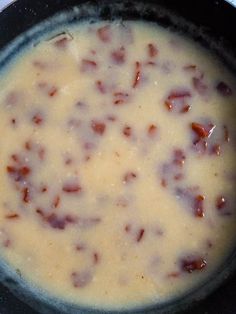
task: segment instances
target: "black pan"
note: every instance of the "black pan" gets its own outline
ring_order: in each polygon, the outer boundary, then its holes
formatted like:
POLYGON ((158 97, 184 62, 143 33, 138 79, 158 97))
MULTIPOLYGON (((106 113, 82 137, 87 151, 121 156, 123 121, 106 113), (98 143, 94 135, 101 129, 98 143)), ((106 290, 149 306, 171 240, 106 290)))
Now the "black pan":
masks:
MULTIPOLYGON (((72 0, 19 0, 0 13, 0 49, 2 49, 20 34, 47 18, 63 10, 69 10, 74 6, 83 6, 82 14, 74 17, 74 21, 88 18, 87 6, 94 6, 94 18, 109 19, 119 18, 128 19, 142 19, 157 22, 164 26, 171 26, 174 30, 186 33, 219 55, 228 67, 236 73, 236 9, 223 0, 197 0, 193 1, 187 0, 123 0, 98 0, 94 1, 72 0)), ((236 249, 211 278, 188 295, 179 300, 174 300, 165 304, 152 306, 148 308, 125 312, 130 314, 139 313, 163 313, 220 314, 236 314, 236 249)), ((24 281, 21 277, 17 279, 5 274, 0 266, 0 277, 3 283, 0 287, 0 314, 23 314, 46 313, 108 313, 107 312, 75 307, 66 304, 47 302, 48 298, 39 299, 37 294, 28 293, 26 289, 22 287, 24 281)), ((109 313, 122 313, 118 311, 109 313)))

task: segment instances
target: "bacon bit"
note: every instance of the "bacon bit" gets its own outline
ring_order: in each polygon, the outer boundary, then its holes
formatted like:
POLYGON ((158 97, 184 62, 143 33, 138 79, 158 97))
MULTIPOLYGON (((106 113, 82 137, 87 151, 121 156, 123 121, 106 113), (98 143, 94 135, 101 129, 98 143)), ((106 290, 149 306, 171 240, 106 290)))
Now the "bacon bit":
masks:
POLYGON ((16 182, 23 180, 24 178, 28 176, 31 172, 30 168, 26 166, 21 167, 17 168, 12 166, 7 166, 7 172, 13 177, 16 182))
POLYGON ((199 271, 205 268, 207 264, 206 260, 200 257, 197 257, 193 258, 185 258, 180 261, 180 265, 182 270, 186 272, 191 273, 194 271, 198 270, 199 271))
POLYGON ((193 76, 192 81, 193 86, 197 92, 201 95, 204 95, 206 92, 208 88, 208 86, 203 82, 203 78, 194 77, 193 76))
POLYGON ((132 225, 128 224, 124 227, 125 232, 129 233, 131 230, 131 226, 132 225))
POLYGON ((173 155, 174 153, 173 162, 174 164, 182 167, 184 165, 186 158, 185 154, 184 154, 183 150, 179 149, 175 149, 173 155))
POLYGON ((43 121, 43 115, 40 113, 35 114, 32 118, 32 122, 37 125, 41 125, 43 121))
POLYGON ((135 76, 134 81, 132 87, 135 88, 136 88, 140 81, 141 77, 141 66, 140 62, 136 62, 135 65, 135 76))
POLYGON ((17 154, 13 154, 12 156, 11 154, 11 159, 16 162, 18 162, 16 163, 20 162, 20 159, 18 155, 17 154))
POLYGON ((115 94, 114 92, 114 102, 113 100, 114 105, 122 105, 127 102, 128 98, 129 98, 129 94, 127 93, 120 92, 116 92, 115 94))
POLYGON ((167 187, 167 183, 165 179, 162 178, 161 183, 162 187, 166 188, 167 187))
POLYGON ((226 200, 223 196, 219 196, 216 201, 216 208, 219 210, 223 209, 224 207, 225 209, 226 204, 226 200))
POLYGON ((92 273, 89 271, 83 271, 79 272, 73 272, 71 275, 73 286, 76 288, 83 288, 89 284, 92 280, 92 273))
POLYGON ((201 195, 197 195, 195 198, 194 203, 194 213, 196 217, 200 217, 200 218, 204 217, 203 204, 204 199, 205 201, 205 197, 201 195))
POLYGON ((63 49, 67 48, 69 43, 72 39, 72 37, 65 36, 59 39, 54 42, 54 46, 59 49, 63 49))
POLYGON ((86 250, 86 248, 85 244, 81 243, 78 243, 78 245, 77 243, 75 247, 77 251, 82 251, 86 250))
POLYGON ((230 142, 229 132, 227 126, 225 125, 223 126, 224 132, 224 138, 225 142, 230 142))
POLYGON ((123 133, 126 137, 130 137, 132 135, 132 131, 131 127, 127 126, 126 125, 123 129, 123 133))
POLYGON ((203 138, 210 137, 212 133, 216 126, 212 124, 205 125, 198 123, 192 123, 191 126, 193 131, 201 138, 203 138))
POLYGON ((60 197, 58 194, 54 199, 52 205, 52 207, 57 208, 59 206, 60 202, 60 197))
POLYGON ((158 50, 154 44, 150 43, 149 45, 148 43, 148 54, 150 58, 153 58, 157 56, 158 52, 158 50))
POLYGON ((145 232, 145 231, 143 228, 139 230, 137 236, 136 241, 139 242, 142 240, 145 232))
POLYGON ((165 102, 165 104, 166 108, 170 111, 172 111, 175 109, 176 112, 180 113, 184 113, 188 112, 191 108, 191 106, 186 103, 186 98, 187 98, 191 97, 191 93, 187 90, 175 90, 170 93, 165 102))
POLYGON ((26 141, 24 145, 24 148, 29 151, 32 149, 32 145, 31 141, 26 141))
POLYGON ((99 38, 102 42, 107 43, 111 41, 112 37, 110 26, 111 25, 107 25, 102 27, 97 30, 97 34, 99 38))
POLYGON ((44 193, 48 191, 48 190, 47 186, 43 186, 42 188, 41 186, 41 193, 44 193))
POLYGON ((99 80, 100 81, 96 81, 96 83, 95 81, 96 87, 100 92, 100 93, 105 94, 107 91, 106 87, 103 82, 99 80))
POLYGON ((16 125, 16 119, 14 118, 11 119, 11 124, 16 125))
POLYGON ((219 196, 216 198, 216 202, 215 204, 219 214, 222 216, 230 216, 232 215, 232 211, 228 208, 227 203, 228 203, 225 197, 221 196, 219 196))
POLYGON ((37 214, 40 215, 40 216, 44 222, 48 223, 52 228, 57 229, 64 230, 67 225, 70 224, 74 224, 78 222, 78 221, 77 217, 74 217, 70 215, 66 215, 59 217, 56 213, 46 214, 41 208, 37 208, 36 211, 37 214))
POLYGON ((11 214, 9 214, 4 217, 7 219, 16 219, 20 218, 19 214, 15 213, 11 214))
POLYGON ((218 83, 216 87, 216 89, 220 95, 225 97, 227 96, 231 96, 233 92, 232 93, 232 89, 224 82, 222 81, 218 83))
POLYGON ((167 277, 170 278, 176 278, 180 277, 180 272, 176 272, 178 271, 174 272, 171 272, 167 274, 167 277))
POLYGON ((218 144, 214 144, 211 149, 211 153, 215 155, 220 156, 221 152, 221 146, 218 144))
POLYGON ((123 180, 124 183, 128 183, 136 179, 137 179, 137 174, 133 172, 128 172, 124 175, 123 180))
POLYGON ((38 84, 38 88, 48 95, 50 97, 54 97, 58 92, 58 88, 45 82, 41 82, 39 83, 38 84))
POLYGON ((105 123, 93 120, 91 123, 91 127, 94 132, 95 133, 101 136, 102 135, 103 135, 106 129, 106 127, 105 123))
POLYGON ((197 66, 195 65, 189 64, 191 65, 186 65, 182 68, 187 71, 195 72, 197 68, 197 66))
POLYGON ((78 183, 74 182, 75 183, 71 182, 67 182, 66 184, 65 182, 62 188, 63 191, 67 193, 80 193, 82 189, 81 187, 78 183))
POLYGON ((97 69, 97 63, 95 61, 86 59, 83 59, 81 65, 81 71, 84 72, 93 71, 97 69))
POLYGON ((28 189, 27 187, 23 189, 22 192, 23 196, 22 194, 22 199, 25 203, 29 203, 30 201, 30 194, 29 187, 28 189))
POLYGON ((123 64, 125 61, 125 49, 123 46, 121 47, 120 48, 116 50, 111 53, 111 58, 113 62, 114 63, 118 65, 123 64))
POLYGON ((93 262, 95 265, 99 263, 100 261, 100 255, 96 252, 94 252, 93 255, 93 262))
POLYGON ((157 134, 157 126, 152 124, 148 127, 148 136, 152 138, 157 134))

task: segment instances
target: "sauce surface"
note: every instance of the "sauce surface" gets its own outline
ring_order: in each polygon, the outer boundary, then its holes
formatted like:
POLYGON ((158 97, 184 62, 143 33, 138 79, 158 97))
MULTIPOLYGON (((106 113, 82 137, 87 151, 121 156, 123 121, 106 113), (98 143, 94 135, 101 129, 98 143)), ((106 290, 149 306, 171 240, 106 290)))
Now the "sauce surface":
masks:
POLYGON ((236 221, 235 200, 236 165, 235 161, 236 139, 235 107, 236 103, 236 84, 233 78, 214 56, 189 40, 156 26, 139 22, 81 24, 47 41, 42 41, 8 67, 1 79, 0 105, 0 148, 0 240, 1 256, 29 282, 55 296, 75 303, 105 308, 128 307, 162 301, 184 294, 194 287, 220 266, 234 246, 236 221))

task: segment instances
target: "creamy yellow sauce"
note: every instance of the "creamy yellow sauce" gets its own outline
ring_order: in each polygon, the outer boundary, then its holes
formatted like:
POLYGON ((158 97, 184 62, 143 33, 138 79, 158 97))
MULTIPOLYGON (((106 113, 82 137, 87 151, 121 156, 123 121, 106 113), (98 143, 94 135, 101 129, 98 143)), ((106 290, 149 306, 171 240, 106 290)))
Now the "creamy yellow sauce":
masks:
POLYGON ((214 56, 189 40, 155 25, 138 22, 82 24, 29 50, 8 67, 1 79, 0 102, 0 166, 0 238, 1 256, 28 281, 53 296, 75 303, 105 308, 130 307, 164 301, 188 292, 220 266, 234 246, 236 221, 235 196, 236 165, 235 161, 236 139, 235 107, 236 103, 236 84, 233 78, 214 56))

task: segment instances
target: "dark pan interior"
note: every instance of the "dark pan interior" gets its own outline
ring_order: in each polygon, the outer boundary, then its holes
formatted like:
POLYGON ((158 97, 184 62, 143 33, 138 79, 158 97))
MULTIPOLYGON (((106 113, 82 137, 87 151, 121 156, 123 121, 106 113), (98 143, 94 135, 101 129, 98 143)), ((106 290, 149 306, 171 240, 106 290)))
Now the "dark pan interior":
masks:
MULTIPOLYGON (((118 17, 125 19, 136 19, 140 18, 151 21, 156 21, 165 26, 177 25, 175 15, 184 18, 181 24, 181 30, 190 33, 192 37, 215 51, 233 71, 236 71, 236 38, 234 30, 236 29, 236 10, 225 1, 207 0, 192 1, 186 0, 145 0, 147 1, 133 0, 118 1, 112 0, 92 0, 88 2, 97 7, 99 17, 103 19, 112 19, 118 17), (134 6, 134 2, 138 3, 138 7, 134 6), (162 6, 164 10, 160 9, 162 6)), ((1 31, 0 42, 0 49, 6 45, 16 37, 36 24, 58 12, 66 9, 70 9, 75 5, 87 3, 87 1, 71 0, 19 0, 9 7, 0 14, 0 27, 1 31)), ((201 299, 219 283, 224 277, 228 277, 235 267, 235 252, 228 261, 229 268, 212 285, 200 288, 197 296, 188 298, 183 302, 177 302, 166 309, 153 307, 148 310, 128 313, 174 313, 177 311, 182 313, 201 314, 231 314, 236 313, 236 275, 231 274, 231 278, 226 281, 222 287, 202 301, 198 302, 196 300, 201 299), (185 306, 191 306, 191 309, 184 311, 185 306)), ((36 313, 33 309, 18 299, 4 286, 0 284, 0 314, 32 314, 36 313)), ((28 297, 21 295, 20 299, 30 304, 39 311, 45 308, 41 301, 33 301, 28 297)), ((19 289, 14 280, 8 277, 5 283, 14 290, 19 289)), ((66 313, 65 311, 59 311, 49 307, 43 313, 66 313)), ((76 311, 71 309, 68 313, 91 313, 83 309, 76 311)), ((86 18, 86 10, 82 14, 82 18, 86 18)))

